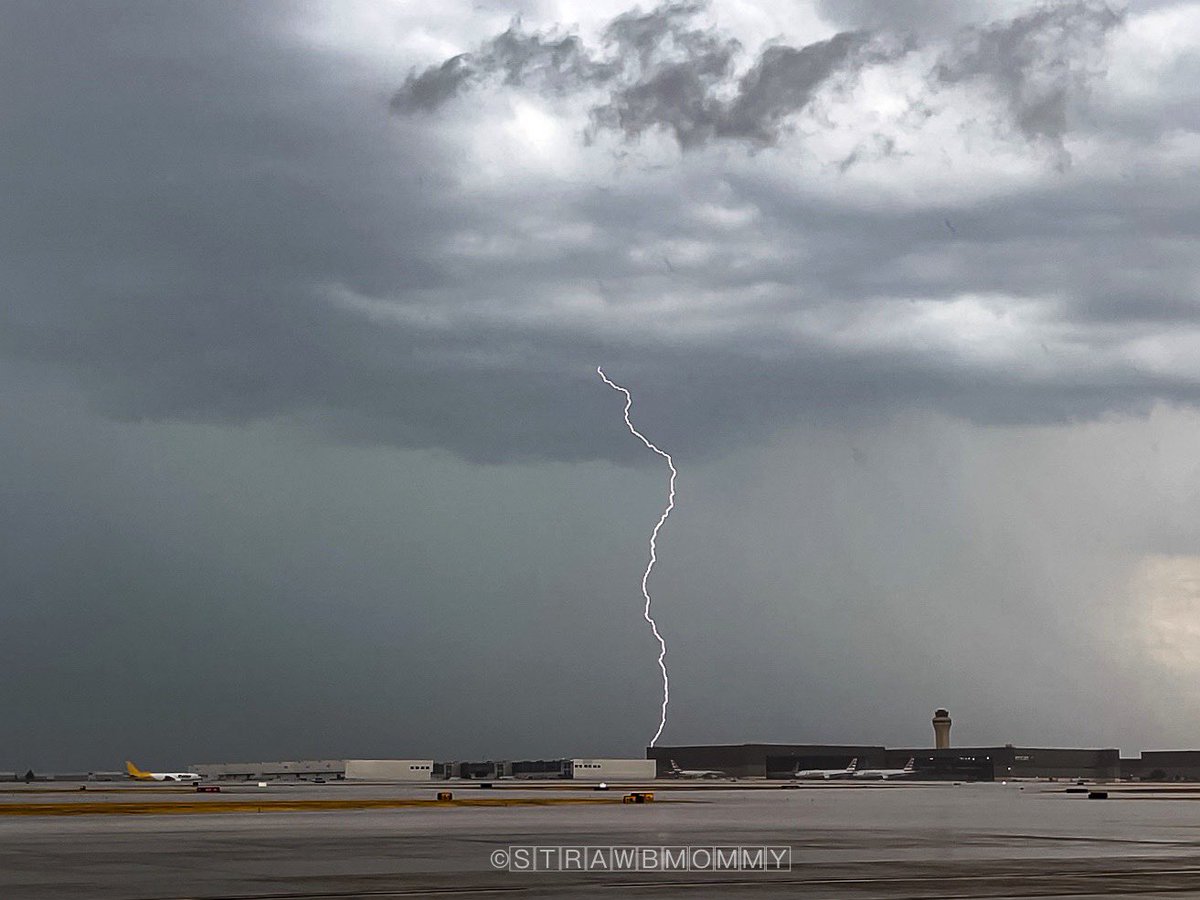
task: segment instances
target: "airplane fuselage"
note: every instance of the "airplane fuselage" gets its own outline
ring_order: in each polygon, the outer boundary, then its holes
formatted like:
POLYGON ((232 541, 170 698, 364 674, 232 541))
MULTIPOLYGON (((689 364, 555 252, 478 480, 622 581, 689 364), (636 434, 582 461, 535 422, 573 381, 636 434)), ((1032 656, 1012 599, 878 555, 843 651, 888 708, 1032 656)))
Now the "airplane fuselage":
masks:
POLYGON ((821 779, 826 780, 838 778, 848 778, 853 776, 856 770, 858 759, 854 758, 844 769, 820 769, 798 770, 792 775, 793 779, 821 779))
POLYGON ((670 760, 670 771, 667 773, 669 777, 689 779, 720 778, 724 778, 728 777, 726 773, 714 770, 684 770, 680 768, 674 760, 670 760))
POLYGON ((863 770, 855 773, 853 777, 867 779, 886 780, 913 776, 915 771, 911 765, 901 769, 891 769, 863 770))
POLYGON ((185 772, 149 772, 141 770, 130 761, 126 761, 126 770, 130 778, 141 781, 168 782, 182 782, 193 783, 202 780, 203 776, 197 773, 185 772))

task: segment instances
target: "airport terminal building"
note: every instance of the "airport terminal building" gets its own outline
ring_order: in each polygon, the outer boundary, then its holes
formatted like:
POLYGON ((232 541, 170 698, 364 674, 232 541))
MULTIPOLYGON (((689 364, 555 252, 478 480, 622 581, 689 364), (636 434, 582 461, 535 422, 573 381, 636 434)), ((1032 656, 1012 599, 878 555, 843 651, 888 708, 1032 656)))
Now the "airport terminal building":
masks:
POLYGON ((435 764, 434 778, 452 778, 478 780, 505 779, 567 779, 580 781, 635 780, 654 779, 656 767, 651 759, 623 758, 551 758, 532 760, 493 760, 469 762, 447 762, 435 764))
POLYGON ((1121 773, 1124 778, 1148 781, 1200 781, 1200 750, 1162 750, 1158 751, 1144 751, 1139 758, 1120 759, 1121 773))
POLYGON ((902 767, 909 758, 913 759, 918 779, 1000 781, 1009 779, 1112 780, 1120 777, 1120 762, 1118 749, 1032 748, 1006 745, 997 747, 926 749, 889 749, 886 755, 887 767, 902 767))
MULTIPOLYGON (((1118 749, 1023 748, 1010 745, 995 747, 889 749, 877 745, 742 744, 738 745, 699 745, 647 748, 647 757, 654 760, 658 777, 670 776, 672 760, 682 769, 715 770, 736 778, 788 779, 799 769, 839 769, 857 759, 859 769, 902 769, 911 758, 915 766, 914 779, 994 781, 1024 778, 1082 779, 1110 780, 1120 777, 1122 768, 1118 749)), ((1199 755, 1194 764, 1200 772, 1199 755)))
POLYGON ((252 781, 289 780, 314 780, 419 781, 433 780, 434 760, 396 759, 323 759, 287 761, 196 764, 189 767, 189 771, 197 773, 208 779, 252 781))
POLYGON ((696 745, 646 748, 647 758, 655 760, 657 777, 670 776, 672 761, 682 769, 715 770, 737 778, 788 778, 796 769, 843 768, 856 757, 860 768, 883 767, 886 751, 883 746, 864 745, 773 744, 754 743, 734 745, 696 745))
POLYGON ((594 758, 553 758, 526 760, 442 761, 427 759, 334 759, 278 762, 197 764, 191 770, 209 778, 243 780, 316 780, 404 781, 513 779, 636 782, 659 777, 717 775, 735 778, 787 780, 802 770, 844 771, 855 760, 858 774, 871 769, 865 777, 904 776, 919 780, 998 781, 1013 779, 1111 780, 1132 777, 1180 780, 1200 779, 1200 751, 1149 751, 1138 760, 1121 760, 1117 749, 1019 747, 1015 746, 950 747, 951 718, 947 709, 937 708, 933 715, 934 748, 888 748, 882 745, 782 743, 753 743, 726 745, 687 745, 647 747, 644 759, 594 758), (912 772, 899 772, 912 760, 912 772))
POLYGON ((582 758, 539 760, 458 762, 427 759, 334 759, 233 763, 195 764, 188 769, 210 779, 244 781, 296 780, 414 782, 448 779, 488 780, 506 778, 547 779, 567 779, 581 781, 647 780, 655 778, 655 763, 648 759, 582 758))
MULTIPOLYGON (((1112 780, 1122 777, 1124 770, 1134 768, 1132 760, 1121 761, 1118 749, 1031 748, 1012 745, 952 748, 950 737, 952 722, 948 709, 938 707, 931 720, 934 736, 934 748, 887 748, 877 745, 755 744, 648 747, 646 757, 655 761, 657 776, 671 776, 674 764, 683 770, 718 771, 735 778, 788 779, 801 770, 843 770, 856 759, 858 770, 902 770, 911 761, 914 767, 910 777, 923 780, 990 781, 1027 778, 1112 780)), ((1143 754, 1147 766, 1167 767, 1173 772, 1192 772, 1200 778, 1200 753, 1178 752, 1174 754, 1143 754)))

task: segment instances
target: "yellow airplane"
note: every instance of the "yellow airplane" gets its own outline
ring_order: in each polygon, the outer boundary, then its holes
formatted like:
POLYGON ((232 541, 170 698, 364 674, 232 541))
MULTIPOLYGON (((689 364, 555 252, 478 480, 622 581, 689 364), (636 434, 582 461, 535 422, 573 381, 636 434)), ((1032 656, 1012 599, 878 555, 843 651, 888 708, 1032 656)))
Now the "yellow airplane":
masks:
POLYGON ((200 774, 185 772, 159 773, 143 771, 131 762, 127 760, 125 764, 126 770, 129 776, 137 780, 148 781, 179 782, 195 782, 203 779, 200 774))

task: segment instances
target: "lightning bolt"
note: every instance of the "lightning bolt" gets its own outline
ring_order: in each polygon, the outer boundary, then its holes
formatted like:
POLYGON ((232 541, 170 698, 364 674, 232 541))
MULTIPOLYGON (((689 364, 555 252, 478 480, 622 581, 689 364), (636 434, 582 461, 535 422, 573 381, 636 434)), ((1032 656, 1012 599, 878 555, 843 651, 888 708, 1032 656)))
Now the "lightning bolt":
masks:
POLYGON ((669 680, 665 660, 667 650, 665 642, 651 613, 652 600, 648 588, 648 582, 657 559, 656 542, 659 533, 674 507, 677 471, 670 455, 659 448, 636 429, 630 420, 629 413, 632 403, 632 398, 629 390, 611 381, 598 365, 596 372, 608 386, 624 394, 626 399, 623 413, 625 423, 632 434, 648 448, 665 459, 670 470, 668 502, 652 532, 649 542, 649 559, 641 583, 644 605, 643 615, 660 647, 657 662, 662 674, 663 692, 659 727, 650 741, 650 747, 654 746, 664 730, 669 699, 669 680))

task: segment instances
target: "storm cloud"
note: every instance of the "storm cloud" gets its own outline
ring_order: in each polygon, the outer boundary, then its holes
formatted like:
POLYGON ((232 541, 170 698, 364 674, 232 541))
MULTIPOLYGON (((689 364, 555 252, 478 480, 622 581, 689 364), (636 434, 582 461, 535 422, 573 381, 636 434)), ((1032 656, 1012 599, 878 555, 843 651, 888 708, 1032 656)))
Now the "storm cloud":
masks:
POLYGON ((1144 353, 1157 328, 1171 346, 1194 334, 1192 235, 1189 129, 1140 137, 1123 85, 1181 72, 1168 58, 1139 81, 1116 75, 1145 64, 1136 43, 1173 8, 1130 18, 1093 3, 1024 11, 1005 22, 967 23, 947 34, 920 36, 886 23, 753 48, 709 7, 679 4, 618 14, 584 35, 563 24, 514 24, 463 53, 416 67, 383 113, 388 74, 373 58, 312 44, 306 17, 266 11, 235 24, 211 9, 107 16, 84 9, 71 63, 21 59, 20 44, 44 27, 34 6, 12 7, 12 103, 31 117, 5 144, 8 195, 21 214, 5 223, 11 292, 0 335, 5 352, 76 371, 98 409, 122 419, 163 418, 221 422, 296 415, 350 439, 449 449, 471 459, 590 458, 601 444, 603 398, 588 389, 593 360, 627 368, 670 399, 672 438, 723 448, 722 416, 750 417, 741 435, 769 434, 782 410, 805 416, 843 404, 874 411, 928 405, 981 421, 1054 421, 1195 398, 1188 356, 1144 353), (533 398, 520 426, 494 412, 533 398), (146 37, 162 25, 166 43, 146 37))
POLYGON ((969 78, 987 78, 1005 97, 1015 124, 1028 138, 1060 141, 1068 126, 1069 99, 1072 93, 1083 92, 1101 64, 1101 51, 1106 33, 1120 23, 1120 16, 1105 4, 1093 3, 1074 6, 1043 7, 1009 22, 966 30, 963 40, 939 62, 934 74, 941 82, 952 83, 969 78))
POLYGON ((1191 740, 1170 707, 1186 707, 1199 656, 1162 638, 1189 616, 1200 478, 1193 461, 1200 379, 1200 11, 1194 3, 1054 3, 557 4, 526 2, 512 11, 367 3, 4 3, 3 80, 0 361, 3 614, 0 668, 28 754, 0 766, 101 764, 139 742, 172 768, 206 755, 638 752, 644 722, 601 712, 627 704, 655 715, 655 669, 634 596, 647 523, 656 517, 663 473, 627 433, 595 365, 634 391, 636 421, 681 463, 680 502, 657 576, 680 702, 664 740, 750 739, 923 740, 933 705, 975 709, 979 740, 1191 740), (1019 698, 1013 671, 1035 675, 1062 709, 1102 705, 1115 691, 1138 713, 1062 719, 1019 698), (145 685, 179 695, 205 684, 207 699, 175 710, 145 685), (492 689, 505 695, 504 714, 472 701, 492 689), (316 717, 342 737, 322 743, 306 724, 316 717), (552 713, 558 744, 531 738, 552 713))
POLYGON ((694 19, 708 8, 703 3, 666 4, 647 13, 629 12, 617 17, 602 30, 601 49, 589 52, 578 35, 526 34, 517 23, 470 54, 462 54, 410 75, 391 101, 396 112, 433 111, 453 99, 466 86, 497 75, 509 86, 534 83, 559 92, 606 87, 610 99, 592 108, 593 128, 613 128, 631 139, 654 127, 670 130, 685 151, 718 137, 769 145, 780 140, 783 121, 805 109, 817 89, 835 75, 851 77, 869 65, 883 66, 924 46, 942 46, 929 78, 950 85, 973 78, 985 82, 1005 100, 1014 126, 1029 139, 1059 142, 1066 129, 1070 97, 1087 91, 1090 80, 1100 72, 1105 34, 1122 20, 1118 13, 1098 0, 1038 8, 1004 22, 961 26, 955 33, 930 40, 911 27, 937 17, 932 13, 909 22, 897 11, 911 17, 915 9, 901 3, 859 11, 866 20, 893 20, 893 27, 848 31, 799 47, 770 41, 739 77, 735 70, 741 44, 713 27, 694 27, 694 19))
POLYGON ((498 75, 506 85, 524 85, 534 80, 558 92, 605 87, 609 99, 591 108, 592 129, 611 128, 633 139, 652 127, 670 130, 684 150, 699 146, 716 137, 742 139, 769 146, 779 139, 782 119, 803 109, 817 87, 843 66, 849 68, 851 55, 870 41, 867 33, 845 33, 800 48, 771 44, 733 86, 734 64, 742 44, 713 27, 694 27, 694 19, 707 8, 699 3, 666 4, 646 13, 634 11, 618 15, 602 30, 602 50, 588 52, 579 37, 523 33, 516 24, 472 53, 459 55, 410 76, 391 100, 396 112, 433 111, 453 99, 465 85, 498 75))

